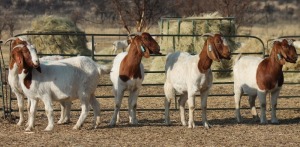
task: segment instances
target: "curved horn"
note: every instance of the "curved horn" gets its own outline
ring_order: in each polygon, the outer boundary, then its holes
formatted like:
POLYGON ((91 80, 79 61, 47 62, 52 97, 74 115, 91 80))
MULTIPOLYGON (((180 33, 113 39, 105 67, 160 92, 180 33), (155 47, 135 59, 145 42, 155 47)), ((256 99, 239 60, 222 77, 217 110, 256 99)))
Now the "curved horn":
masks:
POLYGON ((272 42, 273 43, 276 41, 282 42, 284 38, 275 38, 277 39, 273 39, 272 42))
POLYGON ((19 48, 20 47, 21 48, 25 46, 23 44, 19 44, 17 45, 12 49, 19 48))
POLYGON ((205 33, 201 36, 209 36, 213 37, 215 35, 211 33, 205 33))
POLYGON ((134 33, 128 34, 128 37, 132 39, 132 35, 133 37, 136 36, 141 36, 142 32, 138 32, 134 33))
POLYGON ((12 37, 8 39, 7 39, 4 44, 5 46, 6 43, 10 41, 15 40, 18 38, 16 37, 12 37))

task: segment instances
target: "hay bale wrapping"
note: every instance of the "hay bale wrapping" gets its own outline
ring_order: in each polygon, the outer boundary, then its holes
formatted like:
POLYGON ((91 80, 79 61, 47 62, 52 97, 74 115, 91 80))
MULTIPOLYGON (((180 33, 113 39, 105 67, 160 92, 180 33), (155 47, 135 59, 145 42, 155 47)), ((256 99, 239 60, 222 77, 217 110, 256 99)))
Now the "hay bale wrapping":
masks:
MULTIPOLYGON (((86 36, 82 35, 29 35, 28 38, 36 47, 39 53, 48 54, 73 54, 90 55, 91 51, 87 49, 86 43, 87 41, 86 36)), ((42 16, 37 18, 32 21, 31 28, 28 32, 33 33, 57 32, 69 32, 84 33, 70 20, 66 18, 55 16, 50 15, 42 16)))

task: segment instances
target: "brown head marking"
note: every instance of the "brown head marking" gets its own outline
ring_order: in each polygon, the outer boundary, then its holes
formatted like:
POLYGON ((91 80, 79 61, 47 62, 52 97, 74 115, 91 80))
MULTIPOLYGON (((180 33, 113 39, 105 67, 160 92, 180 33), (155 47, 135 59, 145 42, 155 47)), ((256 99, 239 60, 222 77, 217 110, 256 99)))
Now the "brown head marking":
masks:
POLYGON ((129 80, 131 78, 142 78, 142 75, 140 67, 141 60, 143 56, 146 58, 150 57, 150 54, 154 53, 155 54, 160 54, 160 48, 158 44, 152 37, 149 33, 144 32, 140 35, 135 36, 131 41, 130 48, 127 55, 124 58, 121 63, 120 67, 119 76, 121 80, 125 82, 129 80))

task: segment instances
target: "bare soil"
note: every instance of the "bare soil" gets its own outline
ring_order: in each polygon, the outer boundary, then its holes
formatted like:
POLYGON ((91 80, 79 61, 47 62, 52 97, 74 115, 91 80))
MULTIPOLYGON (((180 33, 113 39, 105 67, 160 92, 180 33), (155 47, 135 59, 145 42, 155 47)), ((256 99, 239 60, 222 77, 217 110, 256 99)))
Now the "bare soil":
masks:
MULTIPOLYGON (((91 111, 81 130, 72 130, 79 116, 79 111, 72 111, 71 123, 63 125, 55 125, 54 129, 50 132, 43 131, 47 125, 47 118, 44 111, 42 102, 39 102, 39 111, 36 117, 36 125, 34 131, 29 133, 24 131, 26 126, 17 126, 18 117, 16 101, 12 101, 12 106, 14 111, 11 118, 7 119, 3 119, 2 112, 0 122, 0 146, 300 146, 300 141, 299 137, 300 131, 300 103, 299 98, 280 98, 278 101, 278 109, 277 114, 280 124, 274 125, 269 122, 267 125, 260 125, 259 122, 254 121, 250 112, 247 98, 243 97, 241 103, 243 122, 237 125, 234 115, 234 102, 232 96, 216 97, 212 96, 208 98, 208 121, 213 126, 209 129, 205 129, 202 125, 200 105, 200 99, 197 95, 196 102, 195 120, 197 127, 193 129, 189 129, 185 126, 181 126, 179 112, 176 108, 174 98, 171 105, 172 110, 170 114, 172 125, 167 127, 164 123, 164 97, 151 98, 149 97, 138 99, 138 112, 137 117, 139 121, 139 125, 131 125, 128 123, 127 98, 123 98, 122 109, 125 110, 120 112, 121 121, 115 128, 108 125, 113 112, 107 110, 112 110, 114 106, 114 100, 111 98, 105 98, 99 99, 101 110, 101 125, 96 129, 92 128, 92 121, 93 115, 91 111), (148 112, 144 109, 155 109, 148 112)), ((210 94, 233 94, 233 85, 213 85, 210 94)), ((143 86, 140 95, 147 95, 151 94, 164 95, 163 86, 153 86, 149 87, 143 86)), ((295 85, 284 85, 280 95, 299 95, 300 91, 300 84, 295 85)), ((97 88, 96 96, 105 96, 112 95, 111 86, 97 88)), ((100 78, 100 83, 105 84, 110 84, 108 76, 100 78)), ((73 101, 72 109, 80 110, 80 106, 78 101, 73 101)), ((58 122, 60 112, 55 110, 55 121, 58 122)), ((59 105, 54 102, 54 109, 59 110, 59 105)), ((270 111, 267 111, 267 117, 270 121, 270 111)), ((259 106, 258 99, 255 106, 259 106)), ((270 103, 268 98, 267 104, 270 103)))
MULTIPOLYGON (((209 129, 205 129, 202 125, 201 119, 200 100, 197 96, 196 105, 197 109, 195 113, 196 128, 190 129, 180 124, 180 118, 178 109, 171 111, 171 117, 172 125, 167 127, 164 123, 164 98, 138 98, 138 114, 139 124, 135 126, 128 123, 128 115, 127 111, 120 112, 121 121, 115 128, 108 125, 112 115, 112 111, 102 111, 101 116, 102 122, 99 128, 95 129, 92 128, 92 121, 93 115, 91 111, 83 127, 79 130, 72 130, 79 116, 79 111, 72 111, 72 123, 63 125, 55 125, 54 130, 50 132, 43 131, 47 124, 47 118, 44 111, 40 111, 37 113, 35 130, 30 133, 25 133, 25 126, 16 126, 18 113, 14 111, 12 120, 0 119, 0 146, 300 146, 300 141, 299 137, 300 131, 300 103, 298 98, 280 98, 278 102, 278 109, 277 114, 280 124, 276 125, 269 124, 265 125, 261 125, 253 120, 249 109, 242 109, 241 112, 244 119, 241 124, 237 124, 234 115, 234 103, 232 97, 209 97, 208 102, 208 108, 215 108, 208 111, 208 122, 213 126, 209 129), (150 109, 153 108, 160 110, 146 111, 141 109, 150 109), (297 108, 295 109, 281 109, 283 108, 297 108)), ((98 99, 101 105, 102 110, 113 109, 114 103, 113 99, 98 99)), ((162 87, 153 88, 145 87, 141 94, 156 92, 159 95, 162 91, 162 87)), ((216 86, 213 90, 215 93, 227 91, 232 91, 232 87, 222 88, 216 86)), ((293 89, 287 88, 283 89, 281 93, 285 94, 296 91, 299 92, 299 86, 293 89)), ((247 98, 243 97, 241 107, 248 108, 247 98)), ((127 109, 127 98, 123 98, 122 108, 127 109)), ((77 101, 73 101, 72 108, 76 109, 80 108, 77 101)), ((55 120, 58 121, 60 112, 55 111, 55 120)), ((172 109, 176 107, 173 99, 172 104, 172 109)), ((270 110, 267 114, 268 121, 270 119, 270 110)), ((55 102, 55 108, 59 110, 59 107, 55 102)), ((111 93, 110 89, 104 92, 111 93)), ((103 91, 97 91, 103 94, 103 91)), ((43 107, 42 103, 39 107, 43 107)), ((13 102, 14 107, 16 102, 13 102)))

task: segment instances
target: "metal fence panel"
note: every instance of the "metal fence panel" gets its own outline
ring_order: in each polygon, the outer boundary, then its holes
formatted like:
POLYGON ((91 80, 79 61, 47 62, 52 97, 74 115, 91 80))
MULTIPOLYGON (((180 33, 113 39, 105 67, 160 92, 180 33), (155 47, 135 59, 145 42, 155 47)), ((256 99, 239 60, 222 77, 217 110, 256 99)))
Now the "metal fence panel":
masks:
MULTIPOLYGON (((52 32, 48 33, 33 33, 19 34, 15 36, 32 35, 85 35, 92 43, 92 51, 91 58, 98 62, 106 63, 110 63, 116 55, 109 53, 101 53, 102 50, 100 48, 111 45, 111 40, 122 37, 127 37, 127 34, 83 34, 79 34, 75 32, 60 32, 58 33, 52 32), (100 53, 96 52, 100 51, 100 53)), ((1 83, 2 95, 1 93, 2 101, 2 105, 1 109, 6 116, 12 112, 16 112, 18 110, 16 107, 12 107, 11 104, 12 102, 16 101, 16 97, 9 94, 10 90, 6 80, 7 78, 6 76, 7 68, 2 56, 1 64, 1 83)), ((265 46, 262 40, 256 36, 242 35, 234 35, 230 36, 223 36, 230 38, 236 38, 253 39, 259 42, 261 51, 257 52, 246 52, 242 54, 257 55, 264 57, 266 53, 265 52, 265 46)), ((169 37, 172 42, 170 47, 176 50, 175 45, 180 40, 174 38, 181 37, 203 37, 200 35, 170 35, 154 34, 151 36, 164 37, 164 38, 169 37)), ((147 94, 140 94, 139 97, 142 98, 164 98, 164 93, 149 93, 147 94)), ((153 87, 163 88, 164 81, 161 81, 153 83, 144 83, 142 88, 153 87)), ((234 96, 233 91, 229 93, 211 93, 208 97, 230 97, 234 96)), ((233 86, 233 82, 231 78, 227 81, 214 81, 213 84, 219 86, 217 85, 226 86, 233 86)), ((149 75, 152 74, 164 74, 164 70, 151 70, 146 68, 145 73, 149 75)), ((112 84, 108 82, 109 83, 99 84, 98 88, 103 89, 101 88, 111 89, 112 84)), ((97 98, 102 99, 112 99, 113 97, 112 93, 108 95, 96 95, 97 98)), ((230 73, 233 71, 230 69, 224 69, 220 70, 216 69, 212 69, 213 73, 222 72, 230 73)), ((285 98, 300 98, 300 95, 281 95, 280 98, 284 97, 285 98)), ((235 108, 208 108, 211 110, 230 110, 235 108)), ((137 109, 140 111, 148 111, 150 110, 155 111, 159 111, 164 109, 158 109, 154 108, 152 109, 137 109)), ((76 56, 78 55, 64 54, 56 54, 54 55, 68 56, 76 56)), ((167 54, 157 55, 153 56, 153 58, 163 57, 167 54)), ((106 109, 101 109, 101 111, 112 111, 114 108, 108 108, 106 109)), ((300 85, 299 81, 298 83, 284 83, 287 84, 300 85)), ((54 54, 39 54, 43 56, 48 55, 52 55, 54 54)), ((177 105, 176 103, 173 109, 177 109, 177 105)), ((233 53, 233 56, 240 54, 238 53, 233 53)), ((299 71, 292 71, 298 74, 299 74, 299 71)), ((78 111, 78 109, 72 109, 72 111, 78 111)), ((287 72, 292 72, 290 71, 284 71, 287 72)), ((177 101, 175 99, 175 104, 177 101)), ((126 98, 128 95, 125 95, 126 98)), ((58 109, 54 109, 57 111, 58 109)), ((1 50, 1 56, 2 52, 1 50)))

